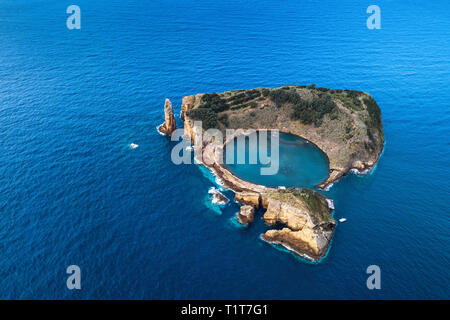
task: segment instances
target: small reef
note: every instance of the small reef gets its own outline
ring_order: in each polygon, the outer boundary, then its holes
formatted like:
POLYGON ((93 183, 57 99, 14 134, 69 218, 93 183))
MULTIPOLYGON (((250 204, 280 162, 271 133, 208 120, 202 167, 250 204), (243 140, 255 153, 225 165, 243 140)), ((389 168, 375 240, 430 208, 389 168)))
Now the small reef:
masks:
POLYGON ((236 216, 240 224, 241 223, 243 225, 248 225, 248 224, 253 222, 254 220, 255 207, 248 205, 244 205, 240 207, 240 211, 236 214, 236 216))
POLYGON ((229 200, 229 199, 218 190, 215 188, 213 187, 209 189, 208 193, 211 194, 212 194, 213 198, 212 199, 212 203, 222 205, 226 204, 229 200))

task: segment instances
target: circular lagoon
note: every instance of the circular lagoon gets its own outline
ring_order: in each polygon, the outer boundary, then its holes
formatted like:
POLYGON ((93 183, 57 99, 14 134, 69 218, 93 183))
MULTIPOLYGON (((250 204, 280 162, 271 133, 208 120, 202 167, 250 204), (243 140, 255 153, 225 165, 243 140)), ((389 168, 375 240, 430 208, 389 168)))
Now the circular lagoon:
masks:
POLYGON ((267 153, 265 153, 261 143, 264 137, 258 133, 257 138, 258 144, 250 143, 251 139, 246 136, 245 141, 236 138, 225 147, 224 158, 225 166, 234 174, 243 180, 270 187, 276 187, 280 186, 291 187, 313 187, 319 184, 328 177, 329 169, 327 157, 318 147, 306 140, 290 134, 278 133, 279 143, 279 156, 278 167, 275 162, 277 158, 271 154, 277 150, 275 142, 273 150, 272 147, 271 133, 267 133, 267 153), (271 160, 268 164, 264 159, 260 157, 261 153, 267 154, 267 158, 271 160), (260 169, 272 167, 272 170, 266 171, 267 175, 260 169), (234 147, 234 153, 231 145, 232 143, 234 147), (234 160, 231 164, 230 158, 234 160))

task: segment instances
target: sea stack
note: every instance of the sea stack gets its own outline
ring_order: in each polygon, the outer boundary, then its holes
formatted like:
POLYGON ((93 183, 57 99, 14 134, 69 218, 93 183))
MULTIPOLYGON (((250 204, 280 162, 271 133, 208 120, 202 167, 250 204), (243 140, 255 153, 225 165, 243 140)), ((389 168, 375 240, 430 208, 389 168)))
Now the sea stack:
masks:
POLYGON ((165 100, 164 111, 164 116, 165 120, 163 124, 159 126, 158 130, 163 134, 165 134, 169 135, 176 129, 176 125, 174 116, 173 107, 171 101, 168 99, 165 100))
POLYGON ((253 206, 245 205, 240 207, 240 212, 237 213, 237 217, 239 222, 244 225, 248 225, 249 223, 253 222, 254 218, 254 214, 255 210, 253 206))

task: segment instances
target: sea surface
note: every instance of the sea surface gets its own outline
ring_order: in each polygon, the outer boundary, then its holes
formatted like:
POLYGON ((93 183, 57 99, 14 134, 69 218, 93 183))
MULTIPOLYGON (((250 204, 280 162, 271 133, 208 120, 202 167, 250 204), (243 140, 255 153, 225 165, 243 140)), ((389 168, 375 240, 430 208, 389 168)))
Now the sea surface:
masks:
POLYGON ((0 5, 0 298, 40 299, 223 299, 374 299, 449 298, 450 294, 450 165, 450 2, 446 0, 376 1, 381 10, 381 30, 369 30, 366 25, 368 3, 347 0, 323 1, 241 1, 171 0, 157 1, 125 0, 72 1, 81 8, 81 30, 66 29, 68 1, 46 0, 1 0, 0 5), (324 87, 360 90, 372 93, 382 111, 386 148, 374 172, 367 176, 347 175, 325 194, 335 202, 335 218, 347 217, 347 223, 338 223, 329 254, 320 264, 311 264, 259 239, 266 228, 259 215, 249 228, 237 227, 234 216, 239 206, 232 201, 223 208, 212 205, 208 189, 219 186, 209 172, 196 165, 174 165, 169 154, 176 143, 156 132, 156 126, 163 122, 164 98, 171 98, 179 115, 182 96, 205 92, 311 83, 324 87), (66 267, 73 264, 81 267, 81 290, 66 289, 66 267), (366 285, 368 265, 378 265, 381 270, 381 290, 369 290, 366 285))

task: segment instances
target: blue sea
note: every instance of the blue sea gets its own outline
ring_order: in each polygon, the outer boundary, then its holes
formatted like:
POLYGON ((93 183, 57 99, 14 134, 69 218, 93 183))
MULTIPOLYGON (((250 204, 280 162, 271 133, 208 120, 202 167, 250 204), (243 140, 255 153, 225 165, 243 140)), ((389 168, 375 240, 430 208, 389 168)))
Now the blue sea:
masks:
POLYGON ((428 299, 450 297, 450 165, 450 3, 446 0, 376 1, 381 10, 381 30, 369 30, 366 26, 368 2, 344 0, 322 1, 287 1, 126 0, 70 1, 53 0, 1 0, 0 13, 0 298, 7 299, 428 299), (209 172, 196 165, 174 165, 169 155, 175 143, 155 130, 163 120, 164 98, 171 98, 179 115, 182 95, 259 87, 277 87, 287 84, 308 85, 312 83, 323 87, 360 90, 371 93, 381 107, 386 141, 385 150, 374 172, 367 176, 347 175, 324 194, 335 202, 335 218, 347 217, 347 223, 338 223, 330 250, 323 262, 313 265, 258 238, 267 229, 259 215, 249 228, 237 228, 234 218, 239 206, 234 201, 221 208, 211 204, 207 190, 218 186, 209 172), (81 290, 66 289, 66 268, 73 264, 81 267, 81 290), (75 2, 81 9, 81 30, 66 29, 67 7, 75 2), (369 290, 366 285, 368 265, 379 265, 381 272, 381 290, 369 290), (130 149, 131 142, 140 146, 130 149))

